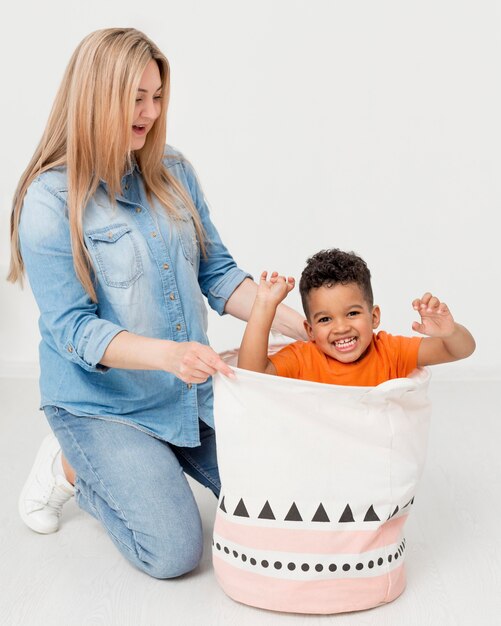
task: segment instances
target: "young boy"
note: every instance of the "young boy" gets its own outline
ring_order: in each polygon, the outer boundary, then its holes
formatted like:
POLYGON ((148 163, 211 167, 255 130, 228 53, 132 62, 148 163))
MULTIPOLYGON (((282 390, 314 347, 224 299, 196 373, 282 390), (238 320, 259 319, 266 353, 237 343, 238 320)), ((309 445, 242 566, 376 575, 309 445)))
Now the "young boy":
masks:
POLYGON ((374 386, 390 379, 408 376, 416 367, 451 362, 468 357, 475 349, 474 339, 467 329, 455 322, 446 304, 430 293, 425 293, 421 299, 414 300, 412 304, 421 317, 421 322, 413 322, 412 329, 427 337, 411 337, 393 336, 383 331, 374 333, 380 322, 380 308, 374 305, 370 272, 365 262, 357 254, 331 249, 319 252, 309 259, 301 277, 299 287, 306 319, 304 323, 309 342, 298 341, 285 347, 273 356, 268 356, 268 337, 278 304, 284 299, 295 284, 294 278, 279 276, 275 271, 267 281, 267 272, 262 272, 259 287, 239 352, 238 367, 264 373, 324 383, 343 385, 374 386))

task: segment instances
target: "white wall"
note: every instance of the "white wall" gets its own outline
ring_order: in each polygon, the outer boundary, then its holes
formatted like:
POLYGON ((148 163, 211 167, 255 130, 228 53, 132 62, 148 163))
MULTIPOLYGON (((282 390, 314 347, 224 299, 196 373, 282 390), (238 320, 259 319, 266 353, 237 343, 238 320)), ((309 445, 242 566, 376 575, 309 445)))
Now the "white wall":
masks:
MULTIPOLYGON (((449 304, 457 320, 470 327, 478 342, 477 353, 465 362, 434 368, 439 377, 501 378, 500 338, 497 322, 501 308, 499 284, 498 233, 493 221, 500 205, 501 116, 501 8, 495 0, 356 1, 314 0, 195 1, 144 0, 140 3, 124 0, 48 1, 9 4, 9 19, 2 20, 0 43, 3 83, 0 114, 2 124, 0 198, 0 273, 5 276, 8 262, 8 227, 11 197, 17 181, 41 134, 59 81, 73 48, 89 32, 100 27, 128 25, 142 29, 168 54, 172 70, 172 93, 168 140, 190 158, 197 169, 221 233, 240 265, 257 275, 265 267, 298 276, 307 256, 322 248, 335 246, 359 252, 372 267, 376 300, 383 307, 383 327, 396 333, 409 333, 413 314, 410 300, 430 289, 449 304)), ((0 281, 0 373, 33 371, 37 356, 36 308, 30 293, 0 281)), ((213 315, 209 334, 217 350, 238 345, 243 324, 213 315)), ((299 297, 293 293, 289 302, 299 308, 299 297)))

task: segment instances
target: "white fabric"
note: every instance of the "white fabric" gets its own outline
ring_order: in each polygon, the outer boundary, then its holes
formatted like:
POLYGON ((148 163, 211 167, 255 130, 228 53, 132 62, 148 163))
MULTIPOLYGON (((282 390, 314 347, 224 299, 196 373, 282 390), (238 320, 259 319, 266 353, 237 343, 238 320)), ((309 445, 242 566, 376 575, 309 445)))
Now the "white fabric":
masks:
MULTIPOLYGON (((391 380, 376 387, 353 387, 329 385, 260 374, 235 368, 236 378, 231 380, 219 374, 214 377, 214 407, 221 492, 216 516, 213 541, 214 569, 219 582, 229 596, 241 602, 273 610, 306 613, 332 613, 365 609, 394 600, 405 589, 405 569, 406 541, 402 534, 407 514, 411 511, 425 459, 431 405, 426 395, 430 376, 429 370, 417 370, 408 378, 391 380)), ((235 361, 235 352, 222 355, 232 365, 235 361)))
POLYGON ((348 503, 352 511, 356 526, 365 529, 367 522, 362 522, 371 504, 380 520, 388 518, 398 505, 400 509, 413 498, 424 465, 430 412, 430 404, 426 395, 430 375, 428 370, 418 370, 409 378, 391 380, 376 387, 348 387, 322 384, 271 376, 236 369, 236 381, 220 375, 214 377, 216 427, 219 465, 223 495, 243 498, 246 506, 262 507, 264 501, 275 502, 276 516, 285 517, 292 502, 301 501, 304 512, 300 510, 303 520, 311 520, 320 502, 325 506, 330 502, 332 513, 341 516, 348 503))

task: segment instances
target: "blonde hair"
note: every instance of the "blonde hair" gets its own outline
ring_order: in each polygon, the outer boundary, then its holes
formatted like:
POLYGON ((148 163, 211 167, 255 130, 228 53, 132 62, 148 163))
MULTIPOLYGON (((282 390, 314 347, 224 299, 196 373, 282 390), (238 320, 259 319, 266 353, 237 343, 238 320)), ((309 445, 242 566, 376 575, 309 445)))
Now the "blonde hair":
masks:
POLYGON ((148 200, 155 196, 171 216, 179 217, 176 201, 180 200, 191 213, 203 254, 205 252, 204 233, 200 218, 191 198, 184 188, 169 172, 163 163, 166 129, 166 117, 169 95, 169 65, 167 59, 152 41, 139 31, 131 28, 110 28, 96 31, 88 35, 79 45, 70 59, 41 140, 30 162, 21 177, 14 197, 11 218, 11 262, 7 280, 23 283, 24 267, 19 244, 19 222, 25 194, 32 181, 43 172, 57 166, 66 165, 68 174, 68 193, 67 200, 71 242, 76 275, 93 301, 97 302, 96 290, 91 277, 92 261, 84 243, 83 216, 86 205, 95 192, 101 179, 106 181, 111 201, 121 190, 121 179, 125 169, 132 161, 130 142, 135 100, 142 75, 148 63, 154 58, 159 68, 163 92, 161 113, 146 137, 144 146, 134 154, 142 176, 148 200))

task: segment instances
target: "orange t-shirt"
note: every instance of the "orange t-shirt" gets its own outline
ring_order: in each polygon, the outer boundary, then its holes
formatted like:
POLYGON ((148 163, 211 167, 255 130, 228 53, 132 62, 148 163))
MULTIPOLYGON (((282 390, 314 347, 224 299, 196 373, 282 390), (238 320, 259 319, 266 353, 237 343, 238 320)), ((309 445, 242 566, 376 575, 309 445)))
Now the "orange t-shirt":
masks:
POLYGON ((396 378, 405 377, 417 367, 417 358, 421 337, 413 337, 393 336, 383 331, 373 335, 372 342, 362 358, 352 363, 342 363, 328 356, 316 347, 316 343, 299 341, 288 345, 275 354, 269 357, 276 369, 279 376, 330 384, 354 386, 375 386, 385 381, 396 378))

